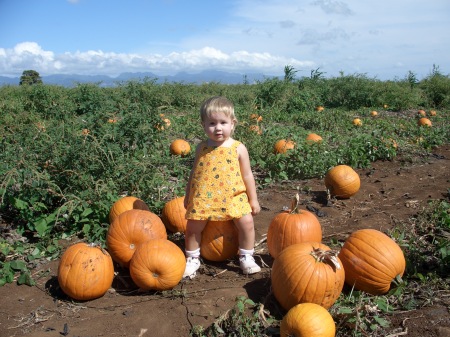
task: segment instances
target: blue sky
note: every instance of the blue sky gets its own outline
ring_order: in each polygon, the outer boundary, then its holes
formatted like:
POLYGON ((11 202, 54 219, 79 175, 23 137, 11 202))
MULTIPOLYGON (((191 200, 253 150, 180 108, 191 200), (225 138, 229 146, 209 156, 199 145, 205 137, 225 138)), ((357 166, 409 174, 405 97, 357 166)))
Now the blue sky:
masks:
POLYGON ((373 79, 404 79, 410 70, 420 79, 430 74, 435 64, 443 74, 450 74, 450 0, 379 0, 375 1, 341 0, 156 0, 0 0, 0 76, 20 76, 24 70, 34 69, 44 76, 52 74, 83 74, 116 76, 124 72, 152 72, 158 75, 172 75, 181 71, 193 73, 211 69, 247 74, 258 72, 268 75, 284 75, 284 66, 289 65, 298 70, 297 76, 309 76, 312 70, 318 69, 328 77, 339 76, 341 72, 345 74, 365 74, 373 79))

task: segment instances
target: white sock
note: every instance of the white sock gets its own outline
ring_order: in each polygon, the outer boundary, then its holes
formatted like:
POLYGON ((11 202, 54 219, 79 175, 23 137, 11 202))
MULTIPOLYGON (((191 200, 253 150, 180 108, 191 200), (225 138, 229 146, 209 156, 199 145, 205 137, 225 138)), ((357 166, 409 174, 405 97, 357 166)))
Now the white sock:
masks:
POLYGON ((251 255, 251 257, 254 253, 254 249, 248 250, 240 248, 239 249, 239 255, 251 255))
POLYGON ((200 256, 200 248, 195 249, 197 250, 193 250, 191 251, 185 250, 186 257, 199 258, 200 256))

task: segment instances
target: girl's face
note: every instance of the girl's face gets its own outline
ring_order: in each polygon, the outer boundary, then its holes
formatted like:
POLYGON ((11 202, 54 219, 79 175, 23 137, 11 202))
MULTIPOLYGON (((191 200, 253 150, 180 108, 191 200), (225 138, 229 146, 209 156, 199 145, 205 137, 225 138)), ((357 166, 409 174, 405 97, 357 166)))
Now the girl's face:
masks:
POLYGON ((210 117, 206 117, 206 119, 202 122, 204 130, 209 139, 218 145, 222 144, 224 142, 229 139, 235 126, 235 121, 228 117, 223 113, 217 112, 219 113, 213 113, 210 117))

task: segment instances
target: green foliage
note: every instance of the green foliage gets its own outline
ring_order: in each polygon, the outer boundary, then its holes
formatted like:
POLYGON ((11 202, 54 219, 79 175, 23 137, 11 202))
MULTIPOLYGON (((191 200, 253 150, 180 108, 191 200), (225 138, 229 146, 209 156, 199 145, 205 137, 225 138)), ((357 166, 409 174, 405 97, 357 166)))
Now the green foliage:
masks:
MULTIPOLYGON (((261 304, 257 304, 247 297, 241 296, 237 296, 235 306, 220 317, 209 327, 206 329, 200 326, 196 326, 191 329, 190 334, 191 337, 218 337, 222 336, 233 337, 256 336, 267 336, 266 332, 270 326, 275 321, 271 316, 267 319, 263 320, 261 316, 262 312, 261 304)), ((265 315, 267 312, 263 311, 265 315)))
POLYGON ((431 74, 419 84, 424 93, 427 99, 427 105, 437 108, 443 108, 448 107, 450 100, 450 79, 448 75, 446 76, 440 72, 438 67, 434 66, 431 74))
MULTIPOLYGON (((445 89, 450 80, 436 69, 430 77, 412 86, 406 81, 381 82, 362 75, 341 76, 337 78, 325 79, 319 70, 312 71, 310 77, 295 79, 296 69, 286 69, 287 80, 269 78, 256 84, 228 85, 213 83, 199 85, 176 83, 157 84, 154 78, 120 83, 115 88, 104 88, 97 84, 80 84, 73 88, 46 85, 6 86, 0 89, 0 213, 13 231, 23 237, 26 244, 35 247, 44 244, 39 250, 46 256, 53 256, 53 240, 74 235, 89 241, 104 242, 110 206, 122 195, 133 195, 145 201, 153 212, 159 214, 166 201, 183 194, 194 154, 182 158, 169 155, 169 143, 176 138, 186 138, 193 147, 204 135, 199 119, 199 107, 206 98, 215 95, 225 95, 234 102, 239 123, 235 136, 248 147, 258 186, 265 186, 278 181, 322 177, 329 168, 337 164, 346 164, 356 167, 367 167, 375 160, 391 160, 400 150, 405 155, 429 150, 434 146, 445 143, 450 139, 447 110, 449 103, 445 89), (388 110, 381 118, 373 119, 368 115, 370 109, 386 104, 396 109, 424 107, 441 106, 431 128, 418 128, 415 116, 407 118, 388 110), (296 142, 296 148, 284 155, 273 154, 273 146, 280 138, 289 138, 296 142), (319 133, 323 139, 323 143, 307 144, 304 139, 309 132, 319 133), (351 122, 356 115, 363 119, 363 127, 354 127, 351 122), (262 135, 249 131, 249 127, 256 124, 262 129, 262 135), (315 112, 314 107, 325 104, 325 112, 315 112), (251 119, 251 114, 261 115, 262 121, 251 119), (398 149, 393 147, 393 141, 400 145, 398 149)), ((11 272, 16 271, 5 258, 2 262, 6 281, 11 281, 11 272)))

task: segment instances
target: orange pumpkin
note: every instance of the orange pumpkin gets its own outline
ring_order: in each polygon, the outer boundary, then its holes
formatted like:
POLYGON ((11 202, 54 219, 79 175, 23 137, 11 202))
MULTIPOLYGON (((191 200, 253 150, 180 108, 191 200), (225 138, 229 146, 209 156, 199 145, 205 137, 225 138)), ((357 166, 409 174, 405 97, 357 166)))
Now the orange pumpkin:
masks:
POLYGON ((315 109, 316 111, 321 112, 325 109, 324 108, 323 106, 317 106, 315 109))
POLYGON ((279 303, 285 310, 289 310, 296 305, 302 303, 315 303, 322 306, 327 309, 332 306, 341 293, 345 279, 345 272, 339 259, 333 251, 327 246, 323 244, 314 242, 305 242, 291 245, 284 249, 274 261, 272 266, 271 277, 272 289, 275 297, 279 303))
POLYGON ((138 209, 145 210, 149 211, 149 209, 145 202, 138 198, 133 196, 125 196, 116 201, 112 206, 110 210, 109 216, 109 220, 111 224, 118 215, 128 210, 134 209, 138 209))
POLYGON ((328 170, 325 176, 325 185, 331 196, 334 196, 338 198, 349 198, 358 192, 360 188, 360 180, 359 176, 350 166, 344 165, 338 165, 328 170))
POLYGON ((418 110, 418 115, 421 116, 425 117, 426 115, 426 114, 425 110, 421 109, 418 110))
POLYGON ((430 110, 430 115, 432 116, 436 116, 437 114, 435 110, 430 110))
POLYGON ((354 124, 352 125, 358 126, 362 126, 362 122, 361 119, 357 118, 356 118, 354 119, 353 119, 352 123, 354 124))
POLYGON ((277 154, 283 154, 287 152, 289 150, 291 150, 295 148, 295 142, 294 142, 291 140, 281 139, 276 142, 274 148, 274 152, 277 154))
POLYGON ((427 118, 423 117, 418 120, 418 125, 421 126, 430 127, 432 126, 432 122, 427 118))
POLYGON ((372 117, 376 117, 378 114, 378 112, 374 110, 372 111, 370 112, 372 113, 370 113, 372 117))
POLYGON ((280 336, 285 337, 289 336, 302 337, 334 337, 336 330, 335 323, 331 315, 328 310, 317 304, 313 303, 301 303, 291 308, 283 318, 280 327, 280 336))
POLYGON ((250 115, 250 119, 255 120, 258 122, 261 122, 263 120, 262 116, 261 116, 257 114, 254 113, 250 115))
POLYGON ((154 239, 141 244, 136 250, 130 262, 130 275, 135 284, 143 290, 169 290, 175 287, 181 280, 186 266, 186 262, 184 253, 176 244, 171 241, 162 239, 154 239))
POLYGON ((306 142, 310 144, 313 143, 317 142, 319 143, 323 141, 322 137, 314 133, 309 133, 306 138, 306 142))
POLYGON ((200 248, 201 256, 206 259, 212 261, 224 261, 232 258, 236 256, 238 252, 239 245, 237 228, 232 220, 226 221, 209 221, 202 232, 200 248))
POLYGON ((175 139, 170 145, 170 152, 172 155, 176 155, 185 156, 190 153, 191 149, 190 144, 186 141, 183 139, 175 139))
POLYGON ((282 212, 276 215, 272 220, 269 226, 267 234, 267 244, 270 255, 274 258, 278 257, 282 250, 291 245, 303 242, 322 242, 322 230, 321 225, 315 214, 299 208, 299 195, 298 192, 292 203, 291 211, 282 212))
POLYGON ((112 259, 108 252, 94 244, 78 243, 68 247, 61 257, 58 268, 58 281, 61 288, 64 293, 73 299, 82 301, 94 299, 103 296, 112 284, 114 276, 114 268, 112 259))
POLYGON ((258 134, 259 135, 263 134, 262 133, 262 132, 261 128, 257 125, 251 125, 249 128, 249 130, 258 134))
POLYGON ((154 239, 167 239, 167 233, 164 225, 160 218, 155 214, 149 211, 136 209, 132 209, 122 213, 113 221, 108 230, 106 238, 106 244, 113 259, 123 267, 129 267, 129 263, 138 245, 144 242, 154 239))
POLYGON ((384 233, 374 229, 363 229, 352 233, 345 242, 338 255, 344 267, 346 273, 345 277, 346 283, 355 288, 373 295, 379 295, 387 293, 393 280, 403 275, 406 263, 403 253, 399 245, 384 233))
POLYGON ((183 195, 182 197, 178 197, 167 202, 162 209, 161 218, 163 222, 166 227, 170 232, 175 233, 179 232, 184 233, 186 229, 187 220, 185 218, 186 210, 184 206, 184 202, 185 198, 183 195))

